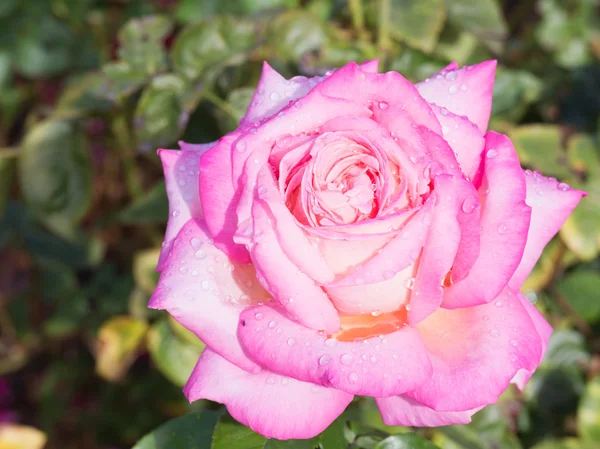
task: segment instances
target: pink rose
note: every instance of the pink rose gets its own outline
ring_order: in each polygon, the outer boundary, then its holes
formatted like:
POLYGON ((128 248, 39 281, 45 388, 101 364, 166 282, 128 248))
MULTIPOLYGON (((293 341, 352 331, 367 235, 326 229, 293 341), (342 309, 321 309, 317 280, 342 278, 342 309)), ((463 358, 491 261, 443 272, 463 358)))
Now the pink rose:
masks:
POLYGON ((385 422, 391 425, 434 426, 469 422, 473 413, 496 400, 512 381, 522 388, 541 360, 551 332, 549 324, 518 290, 545 246, 584 194, 552 179, 522 169, 510 139, 487 129, 496 61, 460 68, 455 64, 415 86, 396 72, 378 74, 376 60, 360 65, 352 63, 322 77, 285 79, 266 64, 257 90, 239 129, 208 145, 181 144, 181 151, 160 150, 172 209, 158 269, 164 272, 149 306, 167 310, 207 344, 184 390, 190 401, 205 398, 225 404, 235 419, 266 436, 282 439, 312 437, 326 428, 358 394, 375 397, 385 422))

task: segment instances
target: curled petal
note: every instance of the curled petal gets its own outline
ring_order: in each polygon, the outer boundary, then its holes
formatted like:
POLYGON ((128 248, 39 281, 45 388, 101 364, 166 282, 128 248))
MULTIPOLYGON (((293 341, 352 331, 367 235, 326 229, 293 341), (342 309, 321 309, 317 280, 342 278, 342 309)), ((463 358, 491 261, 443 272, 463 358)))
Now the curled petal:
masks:
POLYGON ((433 366, 432 377, 427 381, 405 395, 439 412, 454 411, 467 411, 496 402, 499 396, 507 387, 517 372, 522 369, 533 371, 538 365, 542 352, 542 342, 529 314, 516 293, 507 289, 491 303, 477 306, 453 310, 439 309, 417 326, 422 335, 433 366))
POLYGON ((264 371, 255 374, 249 373, 232 364, 207 347, 202 354, 193 372, 184 389, 184 393, 190 402, 200 399, 207 399, 225 404, 230 414, 237 420, 263 436, 282 440, 291 439, 306 439, 311 438, 325 430, 344 410, 354 397, 350 394, 337 390, 299 381, 295 379, 264 371))
POLYGON ((241 342, 248 354, 269 370, 304 381, 335 388, 349 393, 382 397, 396 395, 415 388, 428 379, 430 370, 428 357, 417 330, 409 326, 403 327, 382 337, 373 337, 358 341, 340 341, 308 328, 288 319, 279 308, 264 305, 247 309, 242 313, 238 333, 241 342))
POLYGON ((239 343, 236 334, 239 316, 244 308, 255 303, 269 301, 270 297, 256 280, 256 274, 252 264, 232 264, 226 255, 214 246, 203 222, 192 219, 185 224, 173 242, 171 250, 163 266, 163 272, 149 304, 151 308, 167 310, 177 321, 193 332, 203 341, 234 364, 248 371, 256 372, 260 370, 259 366, 246 356, 239 343))
POLYGON ((482 202, 480 251, 479 256, 466 277, 447 288, 444 297, 443 307, 450 308, 465 307, 490 302, 504 289, 521 260, 526 242, 531 213, 531 209, 525 202, 526 189, 524 176, 519 161, 512 144, 506 136, 492 132, 486 135, 486 153, 483 172, 483 183, 479 191, 482 202))
POLYGON ((572 188, 551 178, 547 178, 536 172, 532 173, 527 171, 525 176, 527 191, 525 202, 531 207, 531 219, 525 247, 522 258, 510 281, 510 286, 515 289, 519 289, 539 258, 545 246, 556 233, 581 199, 586 193, 572 188))
POLYGON ((471 416, 482 408, 477 408, 472 410, 456 412, 439 412, 404 395, 385 398, 376 398, 376 402, 378 406, 385 424, 392 426, 433 427, 452 425, 455 424, 466 424, 471 422, 471 416))
POLYGON ((416 85, 419 92, 429 102, 445 108, 458 115, 464 115, 479 128, 481 132, 485 133, 490 118, 495 71, 497 64, 496 60, 489 60, 476 65, 450 70, 445 69, 432 77, 416 85))

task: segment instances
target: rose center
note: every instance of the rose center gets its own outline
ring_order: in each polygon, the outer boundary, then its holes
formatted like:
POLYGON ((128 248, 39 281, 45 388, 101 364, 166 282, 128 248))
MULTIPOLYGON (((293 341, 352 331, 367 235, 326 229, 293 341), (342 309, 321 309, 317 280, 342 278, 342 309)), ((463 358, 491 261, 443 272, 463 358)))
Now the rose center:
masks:
POLYGON ((348 342, 352 342, 358 339, 366 339, 391 333, 407 325, 407 309, 403 307, 394 312, 386 313, 375 316, 371 315, 340 316, 341 326, 340 331, 330 337, 339 341, 348 342))

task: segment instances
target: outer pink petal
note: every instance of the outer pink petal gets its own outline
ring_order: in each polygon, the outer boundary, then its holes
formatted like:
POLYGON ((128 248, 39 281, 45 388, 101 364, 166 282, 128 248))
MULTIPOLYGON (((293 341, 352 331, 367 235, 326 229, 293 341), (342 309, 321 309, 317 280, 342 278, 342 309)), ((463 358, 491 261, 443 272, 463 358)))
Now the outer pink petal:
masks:
POLYGON ((521 260, 525 246, 530 219, 531 209, 525 202, 526 189, 524 176, 512 143, 506 136, 492 132, 486 133, 486 157, 484 163, 484 182, 480 189, 480 195, 490 191, 484 197, 481 218, 481 245, 479 257, 466 277, 447 288, 444 297, 443 307, 452 309, 486 303, 493 300, 507 284, 521 260))
POLYGON ((385 424, 392 426, 435 427, 456 424, 466 424, 471 422, 471 416, 481 408, 466 411, 456 412, 439 412, 404 395, 385 398, 376 398, 376 402, 378 406, 385 424))
POLYGON ((203 154, 218 143, 216 141, 204 144, 199 144, 187 143, 180 140, 178 143, 182 151, 190 151, 194 152, 199 153, 199 155, 203 154))
POLYGON ((455 153, 457 159, 462 171, 469 179, 473 179, 481 163, 483 150, 485 142, 482 132, 471 122, 466 117, 457 115, 449 111, 445 108, 435 105, 431 105, 433 111, 442 126, 442 135, 455 153))
POLYGON ((165 236, 157 266, 157 271, 162 270, 165 261, 170 251, 173 240, 186 222, 193 218, 202 218, 202 209, 198 192, 199 160, 199 154, 194 152, 159 149, 158 153, 161 159, 165 178, 167 195, 169 199, 169 217, 165 236))
POLYGON ((434 182, 434 193, 436 202, 431 223, 414 284, 408 316, 409 322, 413 325, 421 321, 434 312, 441 304, 444 291, 442 287, 442 282, 452 266, 461 241, 461 228, 458 217, 461 212, 461 206, 465 199, 473 195, 472 185, 462 178, 451 175, 439 175, 434 182))
POLYGON ((446 72, 451 70, 455 70, 459 69, 459 66, 457 62, 454 61, 450 63, 441 71, 446 71, 446 72))
POLYGON ((418 325, 433 363, 433 373, 430 379, 405 395, 438 411, 465 411, 496 402, 499 396, 507 387, 511 380, 520 369, 533 370, 538 365, 542 351, 542 344, 535 326, 517 294, 506 289, 493 303, 456 310, 441 309, 418 325))
POLYGON ((324 334, 304 327, 286 318, 277 308, 264 305, 246 309, 242 314, 238 335, 244 347, 250 355, 269 370, 301 380, 339 389, 349 393, 382 397, 396 395, 415 388, 429 378, 430 366, 426 351, 417 330, 408 326, 386 335, 353 342, 341 342, 328 337, 324 334))
POLYGON ((171 251, 163 264, 163 271, 156 289, 149 303, 149 307, 157 309, 166 309, 176 320, 189 329, 214 350, 245 370, 256 372, 260 369, 258 365, 247 357, 240 346, 236 335, 239 316, 244 308, 259 301, 267 302, 270 298, 256 280, 256 274, 252 264, 232 264, 224 254, 214 246, 205 226, 202 222, 193 219, 187 222, 173 242, 171 251))
POLYGON ((521 261, 510 281, 510 286, 515 289, 519 289, 539 258, 545 246, 556 233, 581 199, 586 193, 578 190, 572 189, 563 183, 559 183, 553 178, 547 178, 536 172, 526 171, 527 196, 526 203, 532 208, 530 225, 527 237, 527 241, 521 261))
POLYGON ((200 163, 200 173, 199 190, 206 223, 217 246, 233 260, 242 263, 249 262, 249 256, 245 246, 234 243, 233 236, 236 232, 238 222, 236 212, 237 203, 240 196, 240 188, 237 180, 232 179, 232 145, 240 135, 233 133, 220 139, 215 146, 202 156, 200 163))
POLYGON ((285 309, 288 314, 303 325, 316 330, 324 330, 331 333, 339 331, 340 323, 338 314, 327 296, 315 282, 295 265, 283 251, 277 239, 273 226, 268 223, 269 219, 265 205, 260 199, 253 204, 253 215, 255 223, 255 235, 254 242, 251 246, 251 255, 262 282, 269 291, 285 309))
POLYGON ((230 414, 237 420, 263 436, 282 440, 289 439, 303 439, 312 438, 327 428, 344 410, 353 399, 352 395, 335 389, 322 387, 265 371, 255 374, 249 373, 230 363, 207 347, 202 354, 193 372, 184 389, 184 393, 190 402, 200 399, 207 399, 225 404, 230 414))
MULTIPOLYGON (((287 80, 275 70, 266 62, 264 62, 260 80, 255 93, 251 101, 249 108, 241 122, 243 126, 269 117, 275 114, 288 105, 290 102, 303 97, 313 88, 329 76, 329 72, 324 76, 317 76, 309 78, 298 76, 287 80)), ((365 72, 377 73, 378 67, 378 60, 371 60, 360 65, 360 69, 365 72)))
POLYGON ((443 70, 436 75, 416 85, 421 95, 428 101, 445 108, 458 115, 464 115, 479 128, 482 133, 486 131, 490 116, 492 101, 492 93, 497 62, 493 59, 473 66, 466 66, 457 70, 443 70))
MULTIPOLYGON (((540 363, 547 349, 549 340, 553 330, 550 325, 536 307, 523 295, 519 293, 519 299, 523 305, 534 325, 541 341, 542 350, 539 359, 537 363, 540 363)), ((523 368, 519 370, 512 380, 512 383, 516 384, 522 391, 533 373, 533 370, 523 368)))
POLYGON ((364 73, 356 63, 349 63, 337 71, 314 90, 330 97, 349 99, 364 105, 369 105, 374 109, 385 109, 390 106, 402 107, 417 125, 422 125, 436 132, 442 131, 439 123, 433 114, 427 102, 421 96, 413 84, 397 72, 388 72, 384 74, 364 73))

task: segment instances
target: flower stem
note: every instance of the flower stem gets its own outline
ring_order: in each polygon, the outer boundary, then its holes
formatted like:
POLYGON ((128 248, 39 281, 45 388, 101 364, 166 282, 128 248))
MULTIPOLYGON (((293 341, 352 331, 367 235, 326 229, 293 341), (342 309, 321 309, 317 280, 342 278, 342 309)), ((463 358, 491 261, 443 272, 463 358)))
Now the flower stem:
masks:
POLYGON ((353 26, 359 36, 362 36, 364 32, 364 11, 362 3, 362 0, 349 0, 349 7, 351 15, 352 21, 353 26))

